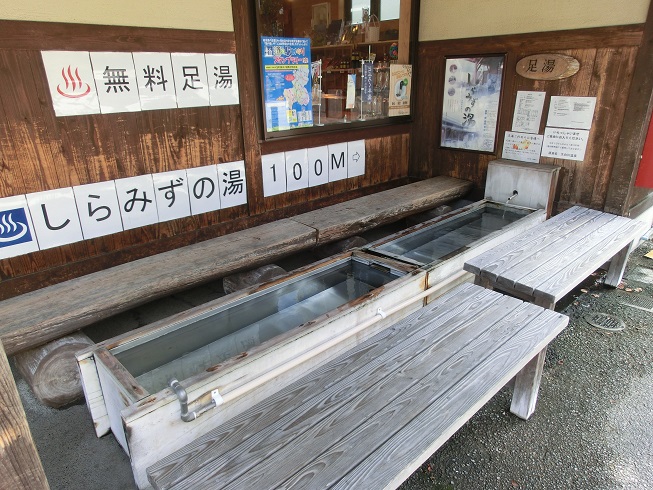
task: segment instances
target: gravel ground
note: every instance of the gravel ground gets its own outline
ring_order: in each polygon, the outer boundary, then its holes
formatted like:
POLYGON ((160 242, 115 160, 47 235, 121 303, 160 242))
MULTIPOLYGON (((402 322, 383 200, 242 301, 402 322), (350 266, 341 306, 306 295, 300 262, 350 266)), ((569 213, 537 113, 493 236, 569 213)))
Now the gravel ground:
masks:
MULTIPOLYGON (((653 248, 652 241, 643 242, 632 254, 622 289, 607 289, 600 284, 602 277, 597 275, 558 304, 560 311, 571 317, 570 325, 549 347, 537 410, 528 422, 523 421, 509 414, 510 392, 506 387, 484 407, 455 435, 403 484, 403 490, 426 489, 478 490, 483 489, 567 489, 600 490, 653 488, 653 325, 650 312, 622 305, 621 300, 653 299, 653 260, 642 256, 653 248), (584 319, 591 311, 614 314, 625 322, 625 329, 615 333, 591 327, 584 319)), ((111 434, 99 439, 95 437, 92 421, 85 405, 74 405, 60 411, 39 405, 18 373, 14 373, 32 432, 52 489, 135 489, 128 459, 111 434)), ((107 330, 116 335, 222 295, 220 283, 213 283, 138 308, 100 323, 85 332, 95 340, 105 338, 107 330)))

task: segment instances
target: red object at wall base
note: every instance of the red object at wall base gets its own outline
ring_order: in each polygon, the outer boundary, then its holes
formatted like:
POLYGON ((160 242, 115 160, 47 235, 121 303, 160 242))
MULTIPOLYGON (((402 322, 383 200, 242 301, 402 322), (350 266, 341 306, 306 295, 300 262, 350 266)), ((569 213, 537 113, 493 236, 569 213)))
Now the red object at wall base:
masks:
POLYGON ((636 187, 650 188, 653 189, 653 119, 651 117, 641 159, 635 183, 636 187))

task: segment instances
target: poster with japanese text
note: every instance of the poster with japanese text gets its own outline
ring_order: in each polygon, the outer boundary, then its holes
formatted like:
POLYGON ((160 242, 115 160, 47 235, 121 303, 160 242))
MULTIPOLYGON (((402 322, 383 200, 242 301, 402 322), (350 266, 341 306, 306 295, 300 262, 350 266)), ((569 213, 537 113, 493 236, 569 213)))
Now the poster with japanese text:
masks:
POLYGON ((390 81, 389 104, 389 115, 390 117, 410 114, 410 99, 412 80, 412 65, 408 65, 390 64, 390 81))
POLYGON ((465 58, 447 58, 445 67, 441 135, 441 146, 445 147, 486 152, 493 152, 495 147, 504 61, 504 56, 484 56, 465 58))
POLYGON ((276 131, 313 126, 311 87, 311 76, 310 39, 304 38, 287 38, 261 37, 263 75, 264 79, 264 94, 267 131, 276 131))

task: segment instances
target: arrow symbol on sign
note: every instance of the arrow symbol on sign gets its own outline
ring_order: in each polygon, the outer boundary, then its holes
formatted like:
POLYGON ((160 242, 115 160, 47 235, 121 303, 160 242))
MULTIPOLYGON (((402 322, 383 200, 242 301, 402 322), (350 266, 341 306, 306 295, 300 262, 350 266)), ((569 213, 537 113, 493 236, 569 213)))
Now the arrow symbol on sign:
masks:
POLYGON ((355 162, 359 162, 358 161, 361 157, 361 156, 357 151, 352 157, 352 158, 355 162))

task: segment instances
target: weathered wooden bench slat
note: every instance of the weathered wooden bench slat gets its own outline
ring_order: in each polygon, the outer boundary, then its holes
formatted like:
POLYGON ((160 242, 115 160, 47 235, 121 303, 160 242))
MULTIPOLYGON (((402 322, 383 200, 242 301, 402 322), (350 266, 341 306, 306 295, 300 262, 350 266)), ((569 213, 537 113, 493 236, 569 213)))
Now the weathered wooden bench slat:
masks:
POLYGON ((617 286, 622 276, 629 248, 649 228, 646 223, 594 210, 574 207, 553 218, 543 225, 524 233, 511 242, 507 242, 466 262, 464 269, 477 275, 477 283, 502 290, 548 308, 553 308, 556 302, 603 264, 611 261, 605 284, 617 286))
MULTIPOLYGON (((396 362, 405 362, 412 354, 404 349, 403 343, 421 339, 422 332, 428 325, 420 325, 423 316, 420 311, 403 324, 402 328, 411 330, 407 338, 397 336, 389 337, 393 329, 387 329, 378 334, 373 341, 350 351, 348 356, 315 371, 313 375, 268 398, 244 414, 236 417, 232 423, 215 429, 212 433, 186 446, 183 458, 173 455, 162 460, 149 471, 155 475, 160 488, 169 488, 189 469, 199 468, 211 461, 211 471, 217 473, 224 470, 232 461, 232 450, 240 445, 241 450, 249 448, 259 442, 250 436, 264 429, 280 429, 293 420, 301 405, 310 403, 318 407, 331 399, 338 399, 351 390, 353 379, 351 373, 355 373, 360 390, 377 382, 370 377, 370 373, 378 370, 382 364, 381 354, 395 356, 396 362), (220 457, 212 453, 220 450, 220 457)), ((466 290, 460 290, 449 296, 451 302, 460 306, 444 310, 439 314, 431 313, 434 317, 432 321, 447 322, 447 326, 435 332, 429 331, 429 340, 436 341, 441 339, 461 322, 449 323, 453 317, 467 311, 477 312, 487 303, 491 293, 484 289, 477 289, 471 294, 466 290)), ((238 462, 244 469, 247 462, 241 457, 238 462)), ((254 458, 254 464, 259 460, 254 458)))
MULTIPOLYGON (((379 468, 386 464, 386 457, 374 453, 378 450, 383 453, 384 443, 392 441, 394 436, 409 431, 407 435, 409 442, 416 435, 410 423, 430 406, 451 396, 450 390, 466 389, 460 386, 468 371, 475 371, 469 366, 481 364, 492 351, 494 340, 506 341, 499 329, 487 328, 488 320, 474 322, 474 327, 484 327, 480 334, 471 327, 455 342, 446 341, 435 345, 409 365, 396 368, 371 390, 361 391, 342 408, 303 432, 284 453, 282 461, 277 455, 278 449, 272 447, 267 455, 260 454, 259 463, 242 476, 223 488, 228 489, 265 487, 266 481, 281 482, 282 488, 328 488, 368 458, 367 465, 379 468)), ((502 309, 506 312, 519 301, 506 297, 492 312, 502 309)), ((438 407, 442 413, 458 412, 461 407, 457 404, 447 407, 445 402, 438 407)), ((418 428, 418 432, 431 431, 431 425, 429 420, 418 428)), ((384 485, 370 485, 365 488, 383 488, 384 485)), ((408 463, 403 459, 400 464, 408 463)))
POLYGON ((378 488, 399 482, 436 449, 486 401, 546 346, 567 323, 567 317, 470 285, 463 285, 320 369, 148 469, 149 480, 157 488, 240 488, 297 487, 326 488, 335 484, 350 488, 378 488), (380 476, 370 485, 368 467, 378 469, 380 476), (396 461, 388 461, 389 455, 401 455, 396 461))
POLYGON ((621 227, 608 234, 602 242, 595 244, 582 255, 578 260, 558 271, 533 289, 550 301, 556 302, 573 288, 572 283, 574 277, 585 276, 597 269, 606 262, 606 258, 614 257, 623 247, 623 241, 629 242, 625 248, 629 248, 631 243, 641 235, 642 231, 641 224, 633 221, 624 223, 621 227))
POLYGON ((5 300, 0 303, 0 316, 3 320, 0 329, 0 335, 9 354, 52 340, 94 322, 154 299, 198 283, 198 277, 205 281, 220 277, 233 270, 251 267, 292 252, 312 247, 317 239, 315 230, 291 220, 286 219, 263 225, 117 266, 5 300))
POLYGON ((523 233, 514 239, 493 248, 480 256, 468 260, 465 264, 465 270, 478 275, 482 266, 484 276, 492 280, 496 280, 498 270, 502 270, 506 264, 517 264, 528 257, 529 253, 538 251, 546 246, 545 235, 563 233, 576 227, 592 219, 592 215, 589 210, 577 207, 573 207, 559 215, 559 220, 549 220, 537 225, 537 234, 534 229, 529 233, 523 233))
POLYGON ((609 240, 612 235, 616 235, 621 239, 621 229, 626 226, 627 222, 615 220, 613 216, 603 214, 575 231, 559 238, 553 237, 543 253, 535 253, 527 260, 515 267, 505 269, 497 280, 497 284, 509 286, 528 294, 532 294, 537 285, 559 272, 561 268, 560 257, 573 257, 576 264, 580 257, 586 256, 604 258, 599 266, 611 257, 595 253, 604 241, 609 240))
POLYGON ((318 230, 318 245, 339 239, 345 236, 349 236, 439 205, 461 197, 467 193, 471 187, 470 182, 450 177, 442 176, 418 182, 405 186, 373 194, 317 210, 295 216, 293 220, 318 230))
MULTIPOLYGON (((607 215, 599 215, 586 222, 583 226, 567 231, 563 234, 555 233, 543 236, 550 239, 541 249, 536 251, 534 246, 530 249, 529 255, 518 263, 511 261, 505 264, 504 268, 495 271, 501 275, 496 279, 498 284, 503 284, 510 287, 516 287, 522 278, 535 280, 535 275, 548 277, 557 266, 556 258, 561 254, 575 254, 582 253, 584 247, 594 239, 599 238, 603 231, 614 228, 609 224, 614 219, 607 215)), ((533 232, 538 233, 539 229, 533 232)))

